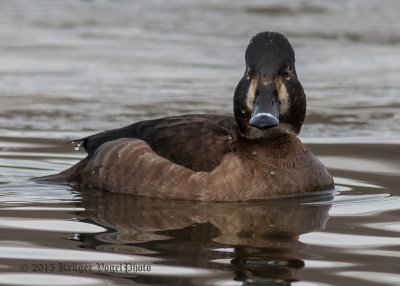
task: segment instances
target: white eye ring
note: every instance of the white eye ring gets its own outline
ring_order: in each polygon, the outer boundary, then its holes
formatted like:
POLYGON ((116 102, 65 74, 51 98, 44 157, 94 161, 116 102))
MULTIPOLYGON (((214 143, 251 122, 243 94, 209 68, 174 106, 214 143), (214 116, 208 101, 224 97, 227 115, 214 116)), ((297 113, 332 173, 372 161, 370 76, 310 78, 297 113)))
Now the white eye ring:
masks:
POLYGON ((292 74, 292 72, 290 71, 286 71, 284 74, 284 78, 288 80, 291 78, 292 74))
POLYGON ((251 77, 251 71, 249 68, 246 72, 246 74, 245 74, 248 81, 251 77))

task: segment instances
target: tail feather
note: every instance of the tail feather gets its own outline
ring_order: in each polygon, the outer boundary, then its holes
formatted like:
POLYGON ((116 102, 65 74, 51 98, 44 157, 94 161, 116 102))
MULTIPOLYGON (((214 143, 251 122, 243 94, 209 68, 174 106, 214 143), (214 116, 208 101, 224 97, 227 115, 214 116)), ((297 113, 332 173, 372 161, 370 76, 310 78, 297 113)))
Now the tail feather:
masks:
POLYGON ((45 176, 32 178, 32 180, 37 182, 40 183, 50 183, 59 184, 63 184, 68 182, 67 175, 66 177, 63 173, 59 173, 57 174, 49 175, 45 176))
POLYGON ((80 171, 85 167, 89 157, 86 157, 86 158, 82 160, 73 166, 57 174, 50 175, 39 177, 32 178, 32 181, 33 180, 40 183, 50 183, 61 184, 71 182, 75 182, 79 181, 80 171))

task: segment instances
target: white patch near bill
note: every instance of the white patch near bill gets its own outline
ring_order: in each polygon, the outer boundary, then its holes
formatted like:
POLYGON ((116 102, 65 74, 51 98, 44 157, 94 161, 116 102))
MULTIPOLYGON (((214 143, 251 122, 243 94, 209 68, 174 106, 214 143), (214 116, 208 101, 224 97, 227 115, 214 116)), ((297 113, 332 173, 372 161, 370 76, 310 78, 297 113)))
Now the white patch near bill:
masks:
POLYGON ((282 78, 279 78, 276 83, 277 87, 278 94, 278 98, 280 102, 280 114, 285 114, 289 111, 290 105, 290 100, 289 95, 286 88, 285 84, 283 82, 282 78))
POLYGON ((257 79, 252 79, 248 90, 246 98, 246 103, 249 111, 253 110, 253 104, 255 99, 255 95, 258 81, 257 79))

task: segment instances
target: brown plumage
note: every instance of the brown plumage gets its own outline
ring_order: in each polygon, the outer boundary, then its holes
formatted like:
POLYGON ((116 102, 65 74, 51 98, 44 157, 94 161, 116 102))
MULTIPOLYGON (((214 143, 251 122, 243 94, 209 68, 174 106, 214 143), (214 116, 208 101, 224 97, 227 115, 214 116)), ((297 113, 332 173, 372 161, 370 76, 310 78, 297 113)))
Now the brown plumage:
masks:
POLYGON ((295 135, 300 131, 305 115, 305 94, 294 69, 294 52, 286 38, 280 34, 266 32, 256 35, 250 43, 246 53, 247 71, 235 90, 234 103, 235 117, 212 115, 189 115, 170 117, 139 122, 123 128, 107 131, 82 139, 82 145, 88 153, 87 157, 71 168, 59 174, 42 178, 41 180, 62 182, 69 181, 114 192, 128 193, 148 197, 219 201, 251 200, 325 190, 333 188, 332 178, 320 161, 306 148, 295 135), (281 110, 281 105, 286 107, 281 110))

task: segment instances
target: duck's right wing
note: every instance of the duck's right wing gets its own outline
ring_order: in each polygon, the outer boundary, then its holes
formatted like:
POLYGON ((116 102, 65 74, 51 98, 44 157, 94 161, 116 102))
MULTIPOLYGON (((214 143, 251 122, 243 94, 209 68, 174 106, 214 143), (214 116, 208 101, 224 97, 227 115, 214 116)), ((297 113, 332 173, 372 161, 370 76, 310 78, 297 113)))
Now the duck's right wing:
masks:
POLYGON ((142 121, 122 128, 102 132, 79 140, 90 158, 100 146, 106 142, 116 140, 122 138, 136 138, 144 141, 159 155, 175 163, 186 167, 196 171, 209 171, 217 166, 225 154, 232 151, 233 145, 233 137, 238 134, 238 127, 233 117, 214 115, 186 115, 182 116, 168 117, 159 119, 142 121))

